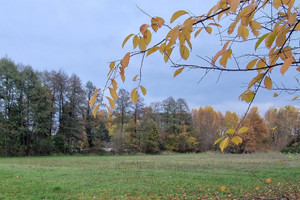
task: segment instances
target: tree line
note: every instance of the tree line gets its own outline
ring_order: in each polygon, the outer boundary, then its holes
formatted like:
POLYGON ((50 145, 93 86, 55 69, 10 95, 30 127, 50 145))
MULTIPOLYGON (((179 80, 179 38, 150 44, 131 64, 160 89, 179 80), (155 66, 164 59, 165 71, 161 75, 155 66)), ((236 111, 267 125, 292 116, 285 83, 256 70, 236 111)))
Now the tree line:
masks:
MULTIPOLYGON (((234 112, 228 111, 224 114, 215 110, 211 105, 191 110, 183 98, 174 99, 170 97, 160 102, 154 102, 146 106, 143 98, 139 95, 136 104, 132 103, 129 92, 124 89, 119 89, 115 109, 110 116, 105 109, 100 107, 94 118, 89 102, 97 87, 89 80, 85 85, 76 74, 70 76, 63 71, 51 71, 37 72, 30 67, 15 63, 7 58, 1 58, 0 63, 0 155, 16 156, 81 153, 103 153, 103 151, 111 151, 117 153, 131 152, 136 153, 147 153, 152 154, 164 151, 177 152, 204 152, 218 149, 214 144, 217 138, 221 137, 229 129, 235 129, 242 118, 234 112)), ((250 129, 241 135, 243 142, 239 145, 230 145, 226 152, 248 152, 278 150, 282 150, 293 141, 300 136, 299 108, 287 106, 279 109, 269 108, 264 117, 260 116, 257 107, 252 108, 246 118, 242 121, 242 125, 250 129)))

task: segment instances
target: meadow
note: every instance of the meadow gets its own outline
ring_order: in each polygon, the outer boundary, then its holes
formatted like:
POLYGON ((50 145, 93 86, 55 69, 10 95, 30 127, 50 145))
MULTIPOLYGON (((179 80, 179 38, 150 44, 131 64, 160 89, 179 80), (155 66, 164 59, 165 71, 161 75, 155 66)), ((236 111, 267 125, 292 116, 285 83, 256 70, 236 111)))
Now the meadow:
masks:
POLYGON ((0 158, 0 199, 81 199, 233 199, 274 198, 288 195, 292 198, 300 198, 300 155, 293 156, 278 153, 258 154, 244 154, 236 155, 230 154, 203 153, 197 154, 153 155, 107 156, 60 156, 9 158, 0 158))

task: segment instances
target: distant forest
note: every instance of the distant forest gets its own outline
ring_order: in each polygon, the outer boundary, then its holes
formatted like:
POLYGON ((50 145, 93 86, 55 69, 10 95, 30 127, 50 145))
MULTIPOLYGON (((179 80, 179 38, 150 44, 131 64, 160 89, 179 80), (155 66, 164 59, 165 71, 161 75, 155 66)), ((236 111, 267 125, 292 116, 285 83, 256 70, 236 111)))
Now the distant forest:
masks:
MULTIPOLYGON (((7 58, 1 58, 0 64, 0 156, 18 156, 80 153, 85 154, 102 154, 106 152, 117 153, 139 153, 154 154, 164 152, 194 152, 219 151, 218 146, 214 145, 215 140, 225 134, 226 130, 236 128, 241 118, 236 113, 229 111, 222 113, 214 110, 211 105, 190 110, 184 98, 175 99, 170 97, 160 102, 154 102, 146 106, 140 96, 136 104, 132 104, 129 92, 119 88, 116 108, 110 117, 104 108, 99 110, 95 118, 92 114, 92 109, 89 105, 89 101, 92 97, 96 87, 92 82, 82 83, 79 77, 74 74, 70 76, 63 71, 51 71, 37 72, 29 66, 18 65, 7 58)), ((257 107, 253 107, 247 116, 242 122, 241 126, 245 126, 250 129, 241 135, 243 142, 239 145, 230 144, 225 152, 232 153, 249 153, 259 151, 289 151, 294 148, 296 152, 300 152, 300 116, 298 107, 286 106, 278 109, 269 108, 264 116, 260 116, 257 107)))

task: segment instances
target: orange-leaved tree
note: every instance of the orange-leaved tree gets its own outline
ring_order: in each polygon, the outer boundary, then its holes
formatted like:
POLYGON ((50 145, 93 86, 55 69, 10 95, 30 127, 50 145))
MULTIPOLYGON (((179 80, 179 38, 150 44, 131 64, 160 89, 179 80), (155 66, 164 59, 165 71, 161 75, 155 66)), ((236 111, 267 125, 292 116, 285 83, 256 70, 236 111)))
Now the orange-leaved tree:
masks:
MULTIPOLYGON (((131 92, 131 99, 133 103, 137 102, 138 94, 146 95, 147 91, 142 84, 142 68, 146 58, 154 53, 161 55, 163 61, 169 64, 176 69, 173 75, 175 77, 187 69, 195 69, 204 70, 207 72, 214 71, 245 72, 256 72, 255 74, 249 73, 253 77, 249 82, 247 89, 239 96, 240 99, 249 103, 248 111, 258 91, 262 88, 270 90, 275 90, 274 97, 278 96, 281 91, 288 91, 294 94, 293 101, 298 98, 297 93, 300 92, 299 82, 297 78, 293 87, 280 86, 273 77, 274 74, 282 73, 282 80, 287 70, 295 74, 300 72, 299 62, 300 48, 299 44, 300 18, 299 10, 294 0, 219 0, 207 13, 196 15, 184 10, 176 11, 169 20, 157 16, 153 17, 147 22, 139 27, 137 34, 129 34, 124 40, 121 47, 124 47, 131 39, 134 51, 125 53, 124 57, 120 60, 114 61, 109 64, 109 70, 106 84, 102 90, 96 90, 89 104, 93 106, 97 96, 106 97, 108 104, 100 103, 107 107, 109 113, 111 113, 111 109, 115 109, 115 102, 117 99, 118 80, 125 82, 126 78, 125 72, 130 64, 131 57, 136 56, 141 56, 141 65, 136 69, 137 73, 133 75, 133 79, 136 83, 136 87, 131 92), (203 34, 212 35, 210 36, 220 38, 221 48, 214 53, 210 58, 204 58, 200 61, 196 63, 188 63, 195 42, 197 38, 201 38, 203 34), (152 41, 152 34, 161 34, 158 41, 152 41), (246 54, 244 46, 252 48, 246 48, 246 54)), ((231 140, 235 144, 241 143, 242 139, 239 135, 248 130, 244 127, 240 127, 240 122, 235 129, 228 129, 224 135, 215 142, 220 142, 221 151, 225 148, 231 140)), ((94 106, 94 114, 96 114, 100 104, 94 106)))

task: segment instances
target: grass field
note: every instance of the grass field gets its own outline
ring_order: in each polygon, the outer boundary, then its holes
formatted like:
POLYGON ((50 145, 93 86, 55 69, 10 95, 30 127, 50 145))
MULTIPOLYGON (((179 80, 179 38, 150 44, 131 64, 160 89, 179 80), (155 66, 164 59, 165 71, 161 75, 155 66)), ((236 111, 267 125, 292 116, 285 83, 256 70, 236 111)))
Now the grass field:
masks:
POLYGON ((32 157, 22 158, 0 158, 0 199, 101 199, 235 199, 261 197, 280 197, 280 191, 294 195, 295 190, 300 191, 300 155, 291 158, 287 155, 278 153, 237 155, 205 153, 201 154, 162 155, 146 156, 85 156, 32 157), (259 181, 269 179, 273 180, 269 185, 259 181), (227 186, 225 191, 220 190, 220 186, 227 186), (277 192, 272 191, 275 187, 277 192))

